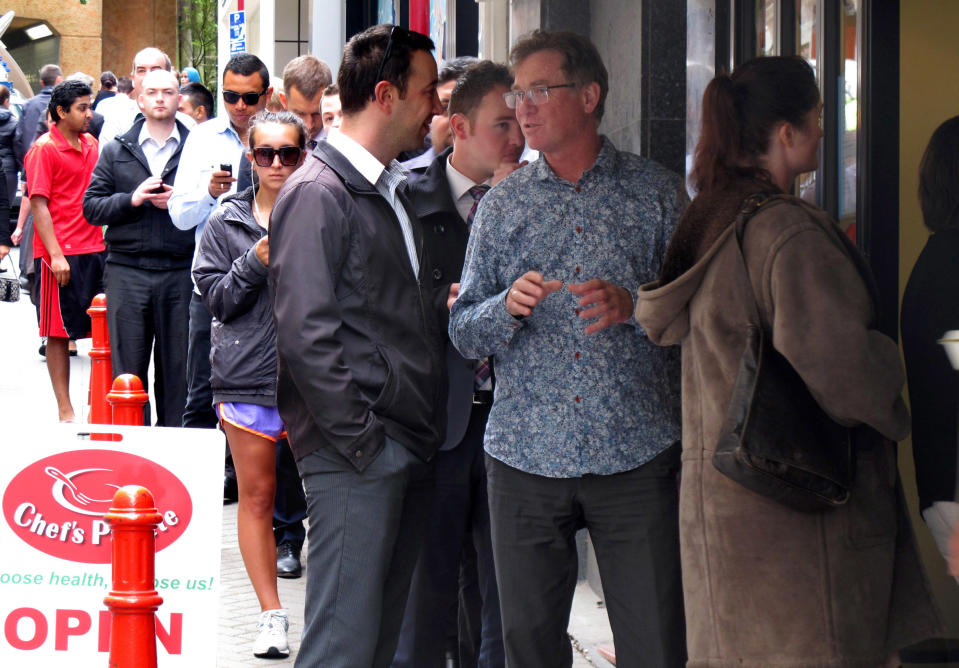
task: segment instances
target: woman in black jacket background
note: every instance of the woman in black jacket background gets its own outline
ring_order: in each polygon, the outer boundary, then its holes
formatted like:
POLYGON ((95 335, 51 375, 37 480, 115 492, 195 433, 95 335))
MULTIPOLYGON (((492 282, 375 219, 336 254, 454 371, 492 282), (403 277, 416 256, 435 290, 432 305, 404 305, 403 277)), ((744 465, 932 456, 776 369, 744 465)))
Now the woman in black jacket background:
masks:
POLYGON ((10 91, 6 86, 0 85, 0 168, 2 172, 0 180, 0 261, 7 253, 11 244, 10 236, 13 226, 10 221, 10 208, 13 203, 17 190, 17 175, 19 166, 13 146, 14 136, 18 120, 10 109, 11 99, 10 91))
POLYGON ((942 123, 933 133, 920 164, 919 197, 924 223, 931 233, 911 273, 904 293, 901 314, 901 329, 912 418, 912 442, 921 512, 944 557, 948 558, 947 540, 950 533, 959 523, 959 505, 957 497, 957 453, 959 449, 959 371, 952 368, 942 345, 936 343, 946 331, 959 329, 959 292, 956 288, 955 270, 959 252, 959 115, 942 123))

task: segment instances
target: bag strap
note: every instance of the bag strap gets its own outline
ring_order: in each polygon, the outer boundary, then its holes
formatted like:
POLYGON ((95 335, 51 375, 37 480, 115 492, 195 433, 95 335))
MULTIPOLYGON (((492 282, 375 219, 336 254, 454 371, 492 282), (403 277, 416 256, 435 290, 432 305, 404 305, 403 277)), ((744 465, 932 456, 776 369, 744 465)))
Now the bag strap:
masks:
MULTIPOLYGON (((810 206, 792 196, 776 193, 760 192, 749 196, 745 199, 734 224, 737 243, 745 274, 745 281, 752 297, 751 304, 756 324, 763 325, 758 305, 749 276, 748 266, 742 248, 745 226, 764 204, 775 200, 788 202, 792 201, 801 206, 810 206)), ((869 295, 872 307, 872 319, 869 327, 876 328, 879 317, 879 304, 878 289, 870 268, 856 246, 838 228, 831 231, 836 241, 856 268, 869 295)))
POLYGON ((760 312, 759 307, 751 281, 749 272, 742 246, 745 227, 748 222, 768 200, 774 196, 770 193, 759 192, 746 197, 734 223, 736 240, 743 271, 741 279, 750 298, 748 302, 753 320, 753 324, 757 325, 762 336, 766 335, 760 312))

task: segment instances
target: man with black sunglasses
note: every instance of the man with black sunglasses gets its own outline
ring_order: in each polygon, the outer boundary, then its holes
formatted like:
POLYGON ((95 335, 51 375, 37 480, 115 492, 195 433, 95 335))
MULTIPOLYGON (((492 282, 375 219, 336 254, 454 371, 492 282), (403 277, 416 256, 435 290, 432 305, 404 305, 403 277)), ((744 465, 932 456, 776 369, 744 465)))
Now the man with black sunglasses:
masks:
MULTIPOLYGON (((267 67, 253 54, 241 53, 233 56, 225 65, 222 88, 227 116, 215 117, 199 125, 191 132, 183 146, 180 163, 169 202, 170 215, 175 226, 182 230, 195 229, 195 239, 199 240, 207 219, 223 197, 235 191, 235 178, 247 141, 250 117, 264 108, 272 93, 267 67), (228 164, 229 170, 221 169, 228 164)), ((210 334, 212 317, 195 289, 190 302, 189 343, 187 357, 187 396, 181 426, 186 427, 214 428, 218 422, 213 408, 210 381, 210 334)), ((232 471, 232 465, 228 463, 224 486, 225 498, 236 500, 236 483, 232 471)))
POLYGON ((353 37, 346 46, 338 75, 343 117, 341 129, 322 140, 282 188, 271 213, 270 274, 274 289, 278 360, 277 401, 310 502, 308 577, 303 634, 296 665, 344 668, 389 666, 397 644, 401 620, 433 493, 433 458, 445 431, 445 351, 420 224, 404 193, 405 173, 395 159, 400 152, 421 146, 433 115, 441 111, 436 91, 437 71, 430 38, 392 25, 377 25, 353 37))

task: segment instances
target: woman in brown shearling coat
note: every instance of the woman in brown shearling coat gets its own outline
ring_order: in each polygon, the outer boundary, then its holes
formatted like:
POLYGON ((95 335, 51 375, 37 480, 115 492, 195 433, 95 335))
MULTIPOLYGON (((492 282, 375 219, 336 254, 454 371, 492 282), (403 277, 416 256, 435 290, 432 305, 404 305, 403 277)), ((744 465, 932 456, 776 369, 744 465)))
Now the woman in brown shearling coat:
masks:
POLYGON ((656 344, 682 344, 683 398, 683 457, 680 522, 689 665, 693 667, 872 667, 898 665, 898 649, 938 633, 939 627, 898 488, 895 443, 909 433, 909 418, 900 395, 903 379, 896 343, 872 328, 875 307, 868 271, 855 248, 822 211, 788 195, 796 175, 817 168, 821 103, 811 67, 797 56, 750 60, 730 76, 718 76, 705 91, 702 130, 692 177, 700 192, 679 223, 668 250, 661 281, 641 287, 635 316, 656 344), (743 351, 750 308, 733 222, 748 196, 775 193, 747 223, 742 249, 767 336, 799 373, 822 408, 840 423, 857 427, 856 480, 847 506, 815 513, 798 512, 741 486, 715 469, 711 461, 743 351))

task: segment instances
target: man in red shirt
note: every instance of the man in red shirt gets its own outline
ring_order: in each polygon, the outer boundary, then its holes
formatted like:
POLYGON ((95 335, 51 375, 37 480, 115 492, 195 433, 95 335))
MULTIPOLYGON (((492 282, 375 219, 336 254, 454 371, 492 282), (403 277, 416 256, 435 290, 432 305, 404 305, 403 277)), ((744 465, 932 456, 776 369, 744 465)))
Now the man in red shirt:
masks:
POLYGON ((46 357, 48 370, 57 401, 60 421, 73 421, 75 416, 69 394, 69 338, 89 337, 90 321, 86 311, 94 295, 101 291, 105 247, 100 229, 88 224, 82 213, 82 200, 98 158, 97 141, 86 132, 92 117, 92 90, 84 83, 73 80, 60 83, 53 89, 49 109, 54 124, 49 132, 38 138, 24 159, 29 187, 30 204, 35 223, 34 260, 40 280, 40 335, 47 337, 46 357))

